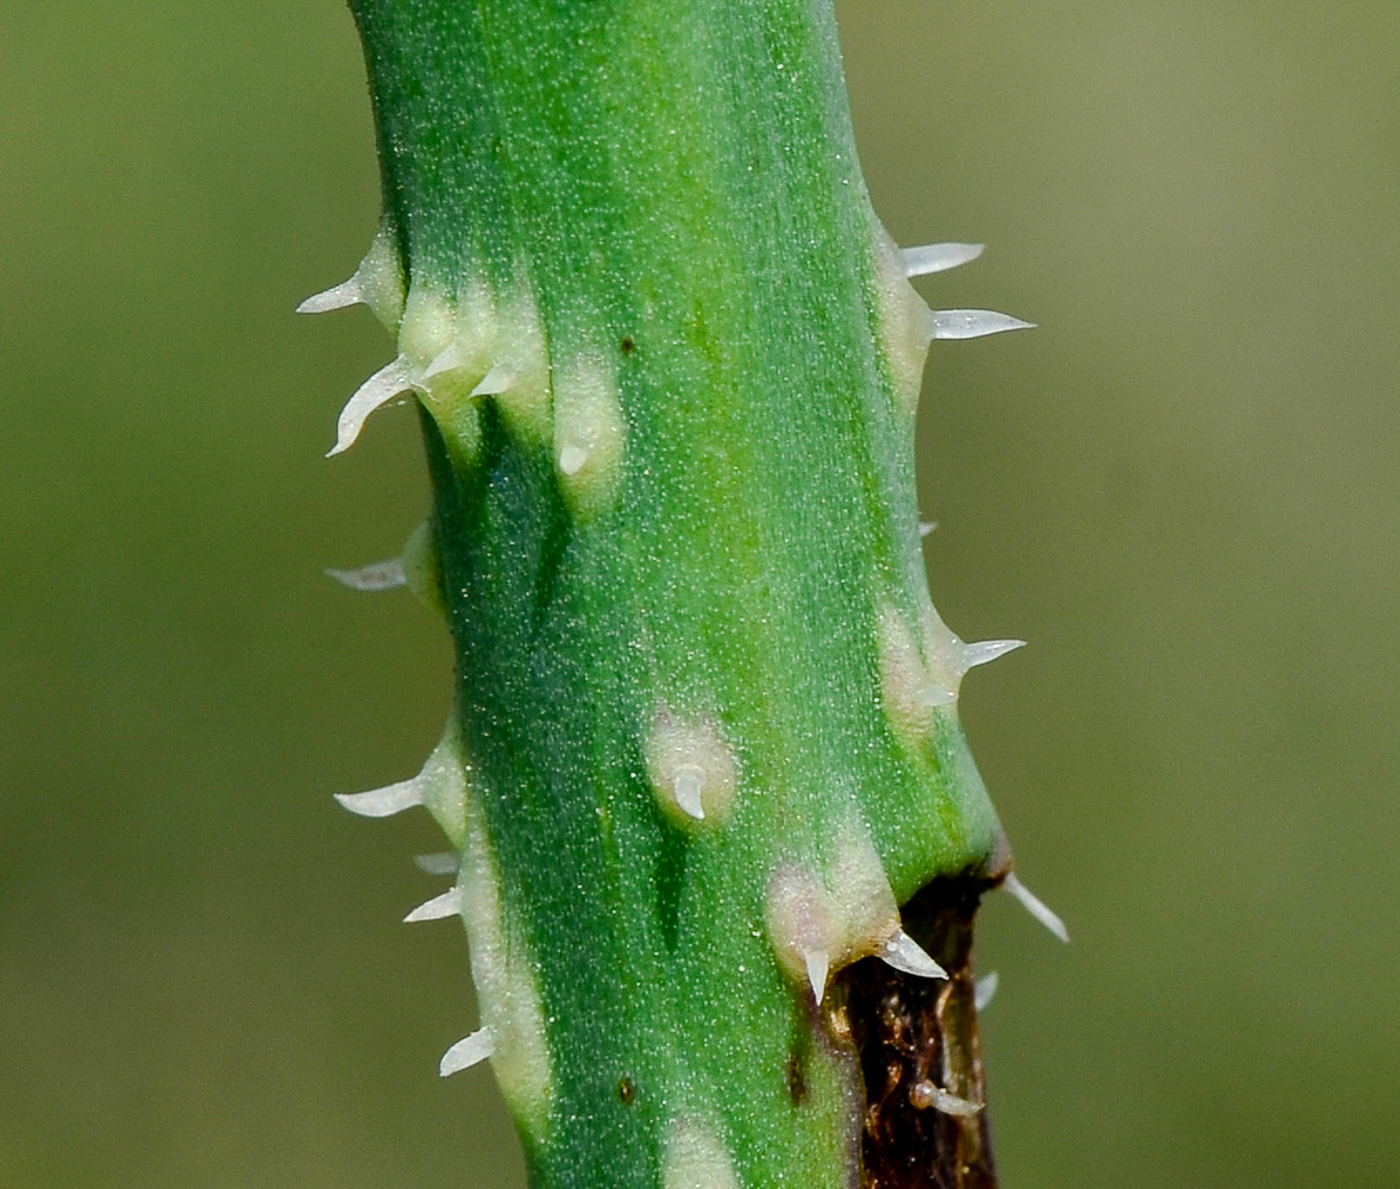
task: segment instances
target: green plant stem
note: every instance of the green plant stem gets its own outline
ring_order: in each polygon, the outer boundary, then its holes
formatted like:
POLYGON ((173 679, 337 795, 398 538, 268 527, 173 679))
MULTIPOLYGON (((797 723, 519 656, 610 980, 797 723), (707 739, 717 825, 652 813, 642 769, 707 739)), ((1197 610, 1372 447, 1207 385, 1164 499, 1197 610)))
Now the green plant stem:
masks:
POLYGON ((350 0, 365 44, 384 175, 384 232, 360 275, 362 292, 399 337, 393 382, 419 393, 434 495, 430 549, 416 570, 446 614, 459 660, 455 710, 425 797, 463 857, 459 889, 493 1061, 539 1187, 848 1186, 858 1177, 865 1088, 837 974, 900 939, 896 907, 938 877, 997 878, 999 826, 956 722, 956 683, 971 660, 932 612, 919 545, 911 442, 927 316, 871 210, 856 159, 830 4, 803 0, 350 0))

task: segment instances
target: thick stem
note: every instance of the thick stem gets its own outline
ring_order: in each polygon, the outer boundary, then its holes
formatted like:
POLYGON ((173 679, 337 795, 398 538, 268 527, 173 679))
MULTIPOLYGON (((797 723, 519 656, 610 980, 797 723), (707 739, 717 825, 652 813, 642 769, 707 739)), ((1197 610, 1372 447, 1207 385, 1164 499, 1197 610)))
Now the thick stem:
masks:
POLYGON ((410 567, 447 615, 459 662, 454 718, 417 788, 463 856, 455 906, 466 920, 486 1033, 460 1053, 491 1056, 539 1186, 850 1186, 861 1175, 862 1059, 822 1002, 830 975, 872 954, 929 976, 933 964, 902 931, 897 905, 940 876, 986 880, 1001 831, 955 718, 960 676, 1001 649, 965 645, 940 622, 926 590, 915 508, 912 432, 924 348, 937 329, 870 208, 856 160, 828 0, 351 0, 365 43, 384 169, 385 227, 347 295, 369 301, 397 334, 400 357, 346 407, 340 450, 380 399, 411 389, 421 401, 434 493, 430 551, 410 567))

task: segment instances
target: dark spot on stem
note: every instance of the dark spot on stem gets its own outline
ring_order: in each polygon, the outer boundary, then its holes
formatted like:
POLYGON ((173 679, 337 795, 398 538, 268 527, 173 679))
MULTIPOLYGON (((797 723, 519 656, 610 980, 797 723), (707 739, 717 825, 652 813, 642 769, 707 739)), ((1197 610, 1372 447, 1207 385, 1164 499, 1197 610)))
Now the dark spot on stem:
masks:
POLYGON ((635 349, 635 344, 633 339, 629 336, 624 336, 621 341, 620 347, 624 355, 630 355, 635 349))
POLYGON ((633 1102, 635 1098, 635 1088, 630 1078, 624 1076, 619 1082, 617 1088, 618 1097, 623 1106, 630 1106, 633 1102))
POLYGON ((793 1050, 788 1057, 785 1070, 788 1093, 792 1105, 800 1106, 807 1100, 808 1090, 805 1063, 801 1051, 793 1050))

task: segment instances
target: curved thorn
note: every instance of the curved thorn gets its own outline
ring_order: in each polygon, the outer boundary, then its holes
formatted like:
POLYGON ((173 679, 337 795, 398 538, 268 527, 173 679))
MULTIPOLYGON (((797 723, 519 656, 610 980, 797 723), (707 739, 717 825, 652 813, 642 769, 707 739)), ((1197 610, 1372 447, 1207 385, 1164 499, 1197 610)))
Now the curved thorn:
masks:
POLYGON ((673 783, 673 792, 677 805, 686 813, 697 820, 704 820, 705 815, 701 798, 704 770, 693 764, 682 764, 676 770, 673 783))
POLYGON ((1006 876, 1003 886, 1009 892, 1020 902, 1033 917, 1063 942, 1068 943, 1069 937, 1067 929, 1062 919, 1026 887, 1013 872, 1006 876))
POLYGON ((368 417, 376 410, 412 386, 411 368, 404 356, 399 356, 366 380, 349 399, 340 414, 337 423, 337 441, 326 456, 334 456, 348 449, 358 437, 368 417))
POLYGON ((803 956, 808 979, 818 1005, 823 1001, 829 972, 829 956, 824 950, 807 950, 803 956))
POLYGON ((931 244, 901 249, 901 256, 906 277, 911 278, 947 270, 969 262, 980 256, 985 248, 982 244, 947 243, 931 244))
POLYGON ((501 364, 496 364, 491 368, 477 385, 470 392, 469 396, 495 395, 507 391, 513 382, 514 376, 501 364))
POLYGON ((461 890, 455 887, 419 905, 404 917, 404 923, 414 923, 425 921, 444 919, 453 916, 460 915, 461 905, 461 890))
POLYGON ((377 592, 404 586, 407 582, 402 557, 396 557, 352 570, 327 568, 323 571, 328 577, 353 590, 364 592, 377 592))
POLYGON ((945 340, 965 340, 1013 330, 1034 328, 1034 324, 995 311, 975 309, 929 311, 928 330, 930 338, 945 340))
POLYGON ((970 1117, 975 1116, 983 1110, 983 1104, 968 1100, 935 1086, 932 1101, 933 1108, 941 1113, 959 1117, 970 1117))
POLYGON ((999 984, 999 978, 997 972, 993 971, 976 979, 974 985, 974 1005, 977 1012, 982 1012, 989 1006, 995 995, 999 984))
POLYGON ((459 343, 453 342, 441 351, 428 365, 424 371, 422 379, 425 383, 438 375, 463 366, 464 361, 459 343))
POLYGON ((947 971, 929 955, 901 928, 890 938, 884 942, 878 955, 885 963, 897 970, 916 977, 948 979, 947 971))
POLYGON ((440 1077, 446 1077, 471 1067, 492 1056, 495 1048, 494 1038, 489 1028, 483 1027, 450 1047, 440 1060, 439 1071, 440 1077))
POLYGON ((931 1107, 942 1113, 964 1117, 976 1115, 983 1109, 983 1105, 953 1094, 937 1085, 929 1078, 922 1078, 909 1089, 909 1102, 916 1110, 925 1110, 931 1107))
POLYGON ((936 530, 937 526, 936 522, 922 520, 918 522, 918 533, 921 540, 926 538, 936 530))
POLYGON ((414 857, 415 866, 424 873, 431 876, 454 876, 458 873, 460 866, 460 856, 455 852, 448 851, 428 854, 421 854, 414 857))
POLYGON ((346 308, 364 302, 365 294, 357 273, 345 281, 323 291, 308 297, 297 306, 295 312, 301 314, 318 314, 346 308))
POLYGON ((1008 653, 1024 646, 1026 642, 1022 640, 991 640, 964 644, 962 651, 962 662, 964 671, 990 662, 1008 653))
POLYGON ((335 794, 335 799, 347 810, 361 816, 375 818, 387 817, 422 804, 422 785, 416 777, 381 788, 355 794, 335 794))

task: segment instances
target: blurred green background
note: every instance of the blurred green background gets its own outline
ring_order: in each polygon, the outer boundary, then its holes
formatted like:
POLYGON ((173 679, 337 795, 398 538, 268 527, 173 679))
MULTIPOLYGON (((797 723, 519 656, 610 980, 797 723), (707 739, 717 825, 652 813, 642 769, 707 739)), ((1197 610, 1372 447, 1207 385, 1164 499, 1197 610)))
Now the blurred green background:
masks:
MULTIPOLYGON (((975 238, 991 245, 977 265, 921 284, 936 306, 988 305, 1040 322, 1035 334, 934 347, 920 428, 923 510, 941 525, 928 545, 938 606, 963 636, 1024 635, 1032 647, 968 681, 963 715, 1030 884, 1068 918, 1075 941, 1063 950, 1001 896, 984 913, 981 961, 1002 979, 986 1023, 998 1148, 1007 1187, 1400 1185, 1400 981, 1396 697, 1400 410, 1400 5, 846 0, 841 12, 858 134, 877 209, 899 242, 975 238)), ((369 240, 378 206, 371 126, 352 21, 336 0, 6 0, 0 8, 0 558, 0 1187, 492 1187, 520 1183, 520 1160, 488 1074, 437 1080, 436 1058, 473 1023, 464 943, 451 925, 401 928, 401 913, 438 889, 408 858, 441 845, 425 818, 364 823, 329 798, 414 772, 445 715, 450 660, 443 632, 406 594, 352 595, 319 572, 391 556, 426 508, 414 418, 390 411, 346 459, 323 461, 340 401, 387 356, 387 340, 362 309, 315 321, 291 316, 296 300, 347 275, 369 240)))

